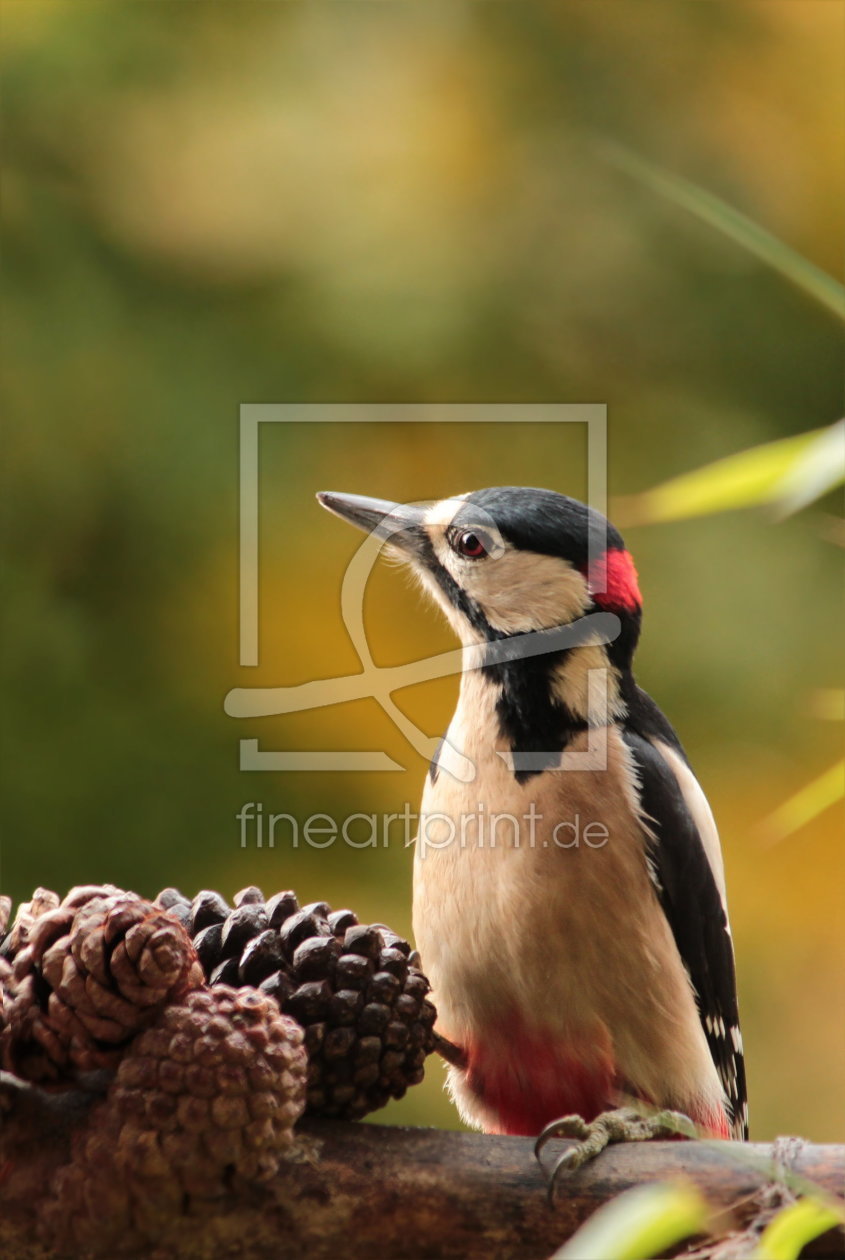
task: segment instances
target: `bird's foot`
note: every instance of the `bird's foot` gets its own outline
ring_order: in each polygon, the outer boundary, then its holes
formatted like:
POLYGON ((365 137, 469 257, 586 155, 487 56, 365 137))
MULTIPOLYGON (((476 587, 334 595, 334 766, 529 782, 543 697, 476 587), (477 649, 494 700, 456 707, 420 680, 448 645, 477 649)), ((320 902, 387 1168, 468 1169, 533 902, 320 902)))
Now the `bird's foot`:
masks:
POLYGON ((552 1122, 543 1129, 535 1144, 535 1156, 542 1165, 541 1154, 547 1143, 555 1139, 566 1139, 573 1143, 557 1159, 551 1169, 549 1183, 549 1199, 553 1199, 558 1179, 563 1173, 572 1173, 597 1156, 610 1144, 681 1137, 694 1138, 697 1132, 691 1120, 680 1112, 666 1111, 644 1114, 632 1108, 625 1107, 603 1113, 589 1124, 579 1115, 569 1115, 552 1122))

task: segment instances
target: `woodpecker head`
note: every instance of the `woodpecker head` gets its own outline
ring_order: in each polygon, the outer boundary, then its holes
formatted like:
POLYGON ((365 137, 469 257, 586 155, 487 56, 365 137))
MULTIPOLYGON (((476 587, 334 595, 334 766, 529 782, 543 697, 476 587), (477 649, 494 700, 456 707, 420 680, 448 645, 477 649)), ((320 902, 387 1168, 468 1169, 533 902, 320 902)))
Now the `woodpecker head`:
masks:
POLYGON ((317 498, 324 507, 363 530, 389 540, 392 551, 408 562, 442 608, 465 644, 502 639, 515 634, 567 624, 594 610, 611 611, 619 617, 622 630, 607 650, 610 662, 622 670, 629 667, 639 632, 642 605, 633 561, 618 532, 602 515, 578 501, 548 490, 522 487, 494 487, 427 505, 405 505, 353 495, 320 492, 317 498))

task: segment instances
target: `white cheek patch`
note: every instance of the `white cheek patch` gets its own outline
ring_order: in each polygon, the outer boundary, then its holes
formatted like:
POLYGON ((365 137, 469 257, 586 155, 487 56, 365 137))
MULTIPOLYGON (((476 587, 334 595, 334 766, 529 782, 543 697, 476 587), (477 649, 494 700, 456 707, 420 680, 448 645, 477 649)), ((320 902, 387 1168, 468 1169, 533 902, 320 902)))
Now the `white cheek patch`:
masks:
POLYGON ((519 633, 570 623, 584 614, 590 605, 590 596, 585 578, 566 561, 557 557, 509 550, 497 561, 479 563, 471 581, 466 584, 468 592, 481 607, 487 619, 496 629, 509 634, 519 633))

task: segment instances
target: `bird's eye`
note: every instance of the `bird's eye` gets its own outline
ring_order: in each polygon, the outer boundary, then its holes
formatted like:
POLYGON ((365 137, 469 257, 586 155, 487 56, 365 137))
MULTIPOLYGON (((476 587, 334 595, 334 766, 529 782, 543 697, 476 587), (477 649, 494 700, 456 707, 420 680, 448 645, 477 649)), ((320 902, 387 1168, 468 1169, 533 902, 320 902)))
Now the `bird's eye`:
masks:
POLYGON ((491 540, 484 534, 479 531, 463 531, 456 535, 453 544, 458 553, 468 558, 478 559, 487 555, 491 546, 491 540))

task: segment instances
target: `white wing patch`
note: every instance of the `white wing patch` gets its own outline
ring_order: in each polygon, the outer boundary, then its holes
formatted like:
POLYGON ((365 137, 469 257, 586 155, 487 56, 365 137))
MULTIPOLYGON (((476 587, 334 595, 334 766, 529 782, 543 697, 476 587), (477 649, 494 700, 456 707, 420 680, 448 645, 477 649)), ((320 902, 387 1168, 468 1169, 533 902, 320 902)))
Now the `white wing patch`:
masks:
POLYGON ((650 741, 673 772, 688 810, 699 833, 724 908, 726 921, 730 933, 727 911, 726 887, 722 852, 718 832, 713 815, 706 797, 693 772, 683 759, 669 744, 653 737, 650 741))

